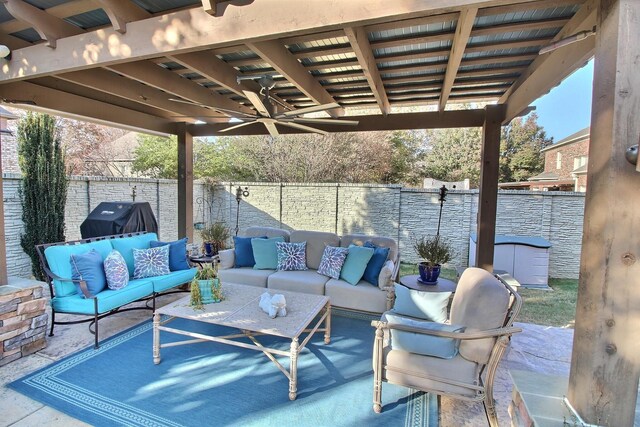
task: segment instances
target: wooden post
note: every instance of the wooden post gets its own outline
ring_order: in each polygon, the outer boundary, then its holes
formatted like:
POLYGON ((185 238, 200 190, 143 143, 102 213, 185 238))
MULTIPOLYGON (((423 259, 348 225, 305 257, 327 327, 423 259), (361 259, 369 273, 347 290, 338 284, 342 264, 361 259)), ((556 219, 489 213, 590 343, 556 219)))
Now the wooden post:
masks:
POLYGON ((640 129, 640 74, 638 70, 640 47, 637 37, 640 32, 640 3, 636 0, 602 0, 598 11, 590 140, 579 285, 568 399, 583 420, 592 424, 611 426, 633 426, 640 372, 640 353, 637 346, 640 341, 640 261, 640 239, 636 236, 640 219, 640 172, 625 160, 625 150, 639 141, 640 129))
POLYGON ((178 146, 178 238, 188 237, 190 242, 193 242, 193 139, 191 134, 187 132, 186 123, 177 124, 178 146))
POLYGON ((0 286, 7 285, 8 283, 7 263, 6 254, 6 235, 5 231, 4 208, 3 188, 2 165, 2 157, 1 153, 2 141, 2 133, 0 133, 0 286))
POLYGON ((499 171, 499 157, 501 126, 505 112, 504 105, 498 105, 486 105, 485 110, 485 117, 483 125, 483 142, 481 152, 480 186, 477 223, 476 266, 493 273, 493 264, 498 185, 499 171))

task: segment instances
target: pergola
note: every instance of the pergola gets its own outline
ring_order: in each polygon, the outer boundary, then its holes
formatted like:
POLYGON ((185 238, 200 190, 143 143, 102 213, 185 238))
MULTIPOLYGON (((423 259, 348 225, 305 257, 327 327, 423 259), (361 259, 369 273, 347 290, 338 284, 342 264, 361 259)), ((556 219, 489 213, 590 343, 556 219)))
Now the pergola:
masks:
MULTIPOLYGON (((217 135, 230 124, 225 109, 255 114, 243 91, 259 91, 257 82, 236 77, 272 74, 277 83, 272 93, 284 108, 293 109, 334 102, 340 105, 328 112, 331 117, 358 120, 358 126, 316 125, 327 132, 482 126, 483 138, 477 264, 492 271, 497 193, 500 126, 529 111, 530 104, 595 55, 595 69, 591 140, 578 306, 569 394, 571 403, 587 422, 620 426, 633 424, 640 369, 638 343, 640 289, 636 286, 640 271, 636 260, 640 244, 632 233, 640 224, 640 200, 637 193, 640 175, 624 158, 625 149, 639 141, 640 75, 635 68, 640 58, 640 2, 633 0, 245 0, 229 1, 207 0, 0 0, 0 42, 12 50, 10 58, 0 61, 0 97, 5 102, 60 115, 154 133, 178 135, 179 144, 178 215, 180 235, 192 236, 192 136, 217 135), (539 56, 541 47, 595 29, 597 35, 539 56), (447 110, 449 104, 473 101, 498 101, 480 110, 447 110), (398 107, 434 105, 435 112, 399 113, 398 107), (371 115, 353 115, 353 110, 376 109, 371 115)), ((264 125, 250 125, 226 134, 240 135, 266 133, 264 125)), ((3 231, 0 247, 0 282, 6 283, 3 231)), ((277 125, 278 133, 289 133, 297 130, 277 125)))

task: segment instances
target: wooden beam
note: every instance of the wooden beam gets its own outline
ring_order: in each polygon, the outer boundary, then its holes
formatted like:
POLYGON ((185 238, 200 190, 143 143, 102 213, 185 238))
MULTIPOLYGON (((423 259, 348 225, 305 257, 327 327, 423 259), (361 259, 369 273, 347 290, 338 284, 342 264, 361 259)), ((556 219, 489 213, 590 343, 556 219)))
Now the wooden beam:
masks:
POLYGON ((197 106, 174 102, 169 100, 170 96, 165 92, 119 75, 105 69, 93 69, 90 70, 59 74, 57 78, 103 92, 111 94, 139 103, 151 106, 165 111, 164 117, 169 119, 173 117, 180 116, 184 118, 188 117, 205 121, 213 121, 228 122, 228 117, 216 113, 212 110, 197 106))
POLYGON ((586 0, 540 0, 531 2, 494 6, 480 9, 477 16, 488 16, 522 12, 530 10, 542 10, 551 8, 555 8, 577 4, 582 4, 586 0))
POLYGON ((9 34, 0 33, 0 43, 8 47, 12 50, 20 49, 26 47, 31 46, 32 44, 24 40, 9 34))
POLYGON ((636 237, 640 216, 640 176, 635 167, 625 160, 625 151, 629 146, 638 142, 640 123, 636 118, 640 115, 640 77, 637 60, 640 56, 640 44, 629 36, 640 34, 640 3, 635 0, 602 0, 598 9, 588 167, 576 316, 568 393, 567 397, 582 419, 590 425, 634 426, 640 367, 638 344, 640 340, 640 318, 637 311, 640 306, 640 289, 637 285, 640 274, 640 240, 636 237))
POLYGON ((109 18, 114 29, 116 31, 122 34, 126 33, 126 24, 130 22, 149 18, 152 15, 144 9, 129 0, 97 0, 101 7, 105 12, 109 18))
MULTIPOLYGON (((530 103, 549 91, 577 69, 583 66, 593 55, 595 47, 595 37, 589 37, 581 41, 540 56, 534 61, 506 93, 498 101, 507 105, 505 121, 510 121, 528 107, 530 103)), ((581 31, 591 30, 596 23, 596 10, 597 0, 588 0, 554 38, 553 41, 561 39, 581 31)))
POLYGON ((449 57, 439 101, 439 111, 444 111, 450 93, 454 82, 468 41, 472 30, 478 9, 474 8, 462 10, 457 21, 456 30, 449 57))
POLYGON ((380 74, 378 70, 371 46, 369 42, 367 33, 363 27, 347 27, 344 30, 347 37, 356 54, 357 60, 362 69, 371 90, 383 115, 389 114, 390 110, 390 106, 380 74))
MULTIPOLYGON (((485 111, 480 109, 472 110, 448 110, 442 113, 434 112, 390 114, 386 116, 374 115, 350 116, 348 120, 355 120, 360 123, 356 126, 334 125, 317 125, 318 128, 330 132, 350 132, 396 130, 448 128, 463 127, 478 127, 484 124, 485 111)), ((189 132, 194 136, 229 135, 261 135, 266 133, 264 126, 247 126, 232 132, 221 133, 219 131, 229 126, 216 124, 210 125, 196 125, 188 126, 189 132)), ((285 134, 302 133, 294 129, 279 127, 280 133, 285 134)))
POLYGON ((187 237, 193 243, 193 184, 194 179, 193 170, 193 137, 188 131, 186 123, 181 123, 177 125, 178 147, 178 192, 177 210, 178 212, 178 238, 187 237))
POLYGON ((8 12, 17 19, 27 22, 37 31, 41 39, 45 40, 48 47, 55 48, 58 39, 84 33, 84 30, 54 16, 50 15, 44 11, 21 0, 0 0, 4 4, 8 12))
POLYGON ((475 266, 482 268, 492 273, 493 269, 495 233, 499 171, 499 161, 501 126, 504 116, 504 105, 487 105, 485 109, 486 115, 483 125, 483 142, 481 152, 480 186, 478 208, 476 254, 475 266))
MULTIPOLYGON (((286 47, 282 45, 277 41, 265 41, 267 42, 248 43, 247 46, 269 63, 283 76, 297 87, 310 98, 319 104, 326 104, 336 102, 331 96, 320 84, 291 54, 286 47)), ((341 107, 326 111, 334 118, 344 115, 344 111, 341 107)))
MULTIPOLYGON (((388 0, 368 0, 334 1, 329 7, 326 2, 293 2, 285 0, 274 0, 269 2, 257 1, 242 7, 229 8, 224 15, 215 19, 215 26, 211 21, 211 16, 201 8, 192 8, 129 23, 126 35, 109 28, 101 29, 61 39, 55 52, 47 51, 46 47, 36 45, 14 51, 13 60, 0 72, 0 81, 26 79, 38 76, 158 57, 168 54, 178 54, 246 43, 339 29, 348 26, 365 26, 392 20, 409 19, 421 16, 459 10, 470 5, 474 7, 488 7, 500 4, 501 0, 437 0, 431 1, 397 0, 390 4, 388 0), (251 25, 238 26, 239 22, 250 22, 251 25), (283 17, 295 17, 295 19, 283 19, 283 17)), ((520 0, 526 2, 533 0, 520 0)))
POLYGON ((243 106, 223 96, 211 91, 196 83, 184 78, 149 61, 141 61, 139 62, 108 66, 108 68, 118 73, 181 98, 212 107, 213 108, 218 107, 253 114, 254 110, 243 106))
MULTIPOLYGON (((96 0, 73 0, 47 8, 44 11, 48 14, 61 19, 91 11, 96 9, 100 6, 96 4, 96 0)), ((0 23, 0 31, 8 34, 18 32, 32 27, 29 23, 18 19, 11 20, 0 23)))

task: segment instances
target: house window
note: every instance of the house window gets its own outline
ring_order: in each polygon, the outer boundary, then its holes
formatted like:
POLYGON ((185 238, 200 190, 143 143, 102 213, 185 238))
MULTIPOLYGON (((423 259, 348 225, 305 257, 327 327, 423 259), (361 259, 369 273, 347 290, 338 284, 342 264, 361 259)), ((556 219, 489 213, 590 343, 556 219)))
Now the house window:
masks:
POLYGON ((586 164, 588 159, 588 156, 584 155, 582 156, 578 156, 574 158, 574 170, 586 164))
POLYGON ((562 165, 562 153, 560 152, 558 152, 556 156, 556 169, 561 169, 562 165))

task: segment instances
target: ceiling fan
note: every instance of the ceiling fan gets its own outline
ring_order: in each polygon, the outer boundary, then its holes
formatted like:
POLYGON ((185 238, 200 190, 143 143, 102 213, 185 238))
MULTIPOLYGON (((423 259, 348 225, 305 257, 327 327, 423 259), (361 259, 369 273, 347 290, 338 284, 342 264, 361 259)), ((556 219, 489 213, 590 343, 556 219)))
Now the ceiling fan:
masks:
POLYGON ((310 126, 321 124, 358 125, 358 121, 326 118, 306 118, 301 116, 308 113, 324 111, 340 107, 338 103, 330 103, 282 112, 278 111, 278 106, 285 108, 283 103, 270 95, 270 91, 276 84, 271 76, 267 75, 259 77, 237 77, 238 84, 243 80, 257 80, 261 87, 259 94, 248 90, 243 90, 243 94, 256 110, 257 114, 252 114, 223 108, 210 106, 182 99, 170 98, 171 101, 197 105, 225 113, 243 122, 221 130, 221 132, 226 132, 257 123, 263 124, 271 136, 278 136, 279 134, 276 124, 318 134, 327 135, 329 132, 310 126))

